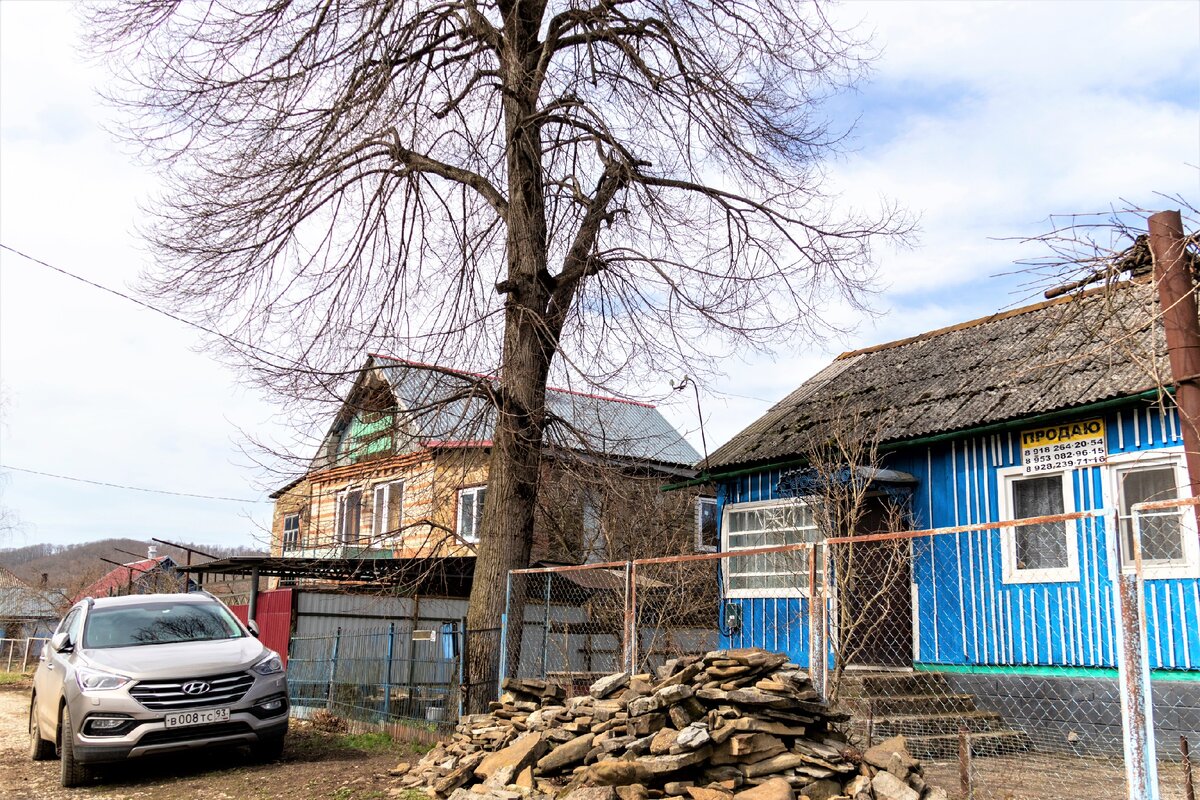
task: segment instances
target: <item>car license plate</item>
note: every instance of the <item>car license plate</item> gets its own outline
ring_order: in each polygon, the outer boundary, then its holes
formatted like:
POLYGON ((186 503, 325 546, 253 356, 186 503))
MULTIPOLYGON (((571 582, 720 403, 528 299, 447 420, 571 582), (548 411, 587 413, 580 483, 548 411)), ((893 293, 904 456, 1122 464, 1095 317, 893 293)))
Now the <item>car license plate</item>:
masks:
POLYGON ((210 709, 176 712, 165 715, 164 724, 167 729, 216 723, 228 721, 230 717, 229 708, 210 709))

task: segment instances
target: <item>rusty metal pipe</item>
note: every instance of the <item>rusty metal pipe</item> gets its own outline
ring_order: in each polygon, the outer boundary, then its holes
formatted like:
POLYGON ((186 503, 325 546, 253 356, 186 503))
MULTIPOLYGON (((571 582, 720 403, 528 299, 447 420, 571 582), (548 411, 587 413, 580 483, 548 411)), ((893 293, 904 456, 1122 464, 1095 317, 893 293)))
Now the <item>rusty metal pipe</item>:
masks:
MULTIPOLYGON (((1186 248, 1180 211, 1164 211, 1151 215, 1148 221, 1149 245, 1152 257, 1173 381, 1176 385, 1175 398, 1181 423, 1191 496, 1200 496, 1200 382, 1196 377, 1200 372, 1200 313, 1197 306, 1195 284, 1185 257, 1186 248)), ((1200 523, 1200 507, 1196 517, 1200 523)))

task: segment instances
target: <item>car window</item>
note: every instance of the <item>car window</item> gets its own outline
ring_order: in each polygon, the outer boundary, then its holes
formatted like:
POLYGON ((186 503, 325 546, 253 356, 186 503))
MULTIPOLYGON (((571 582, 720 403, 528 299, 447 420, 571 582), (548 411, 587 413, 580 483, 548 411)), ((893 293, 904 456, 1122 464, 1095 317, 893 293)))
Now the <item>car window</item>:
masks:
POLYGON ((74 617, 70 621, 66 629, 68 632, 70 642, 74 645, 79 643, 84 619, 84 615, 82 609, 76 609, 74 617))
POLYGON ((241 638, 245 633, 230 612, 220 603, 180 603, 161 602, 106 608, 93 608, 89 616, 84 638, 84 648, 106 648, 241 638))
POLYGON ((68 614, 61 620, 55 631, 57 633, 68 631, 71 624, 79 617, 80 611, 77 607, 70 610, 68 614))

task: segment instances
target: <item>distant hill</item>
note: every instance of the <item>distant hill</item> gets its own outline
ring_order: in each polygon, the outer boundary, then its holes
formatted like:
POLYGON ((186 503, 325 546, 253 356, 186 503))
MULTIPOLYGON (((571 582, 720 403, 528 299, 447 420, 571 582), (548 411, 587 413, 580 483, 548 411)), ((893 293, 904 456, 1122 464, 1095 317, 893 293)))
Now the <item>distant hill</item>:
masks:
MULTIPOLYGON (((70 545, 36 544, 18 548, 0 549, 0 564, 34 587, 43 586, 65 590, 69 596, 92 583, 115 567, 103 559, 123 564, 145 558, 151 545, 157 547, 157 555, 169 555, 179 564, 185 564, 188 556, 183 549, 150 542, 125 538, 114 538, 93 542, 70 545)), ((183 543, 216 557, 266 555, 263 550, 250 547, 225 547, 205 544, 183 543)), ((209 560, 197 555, 192 559, 197 562, 209 560)))

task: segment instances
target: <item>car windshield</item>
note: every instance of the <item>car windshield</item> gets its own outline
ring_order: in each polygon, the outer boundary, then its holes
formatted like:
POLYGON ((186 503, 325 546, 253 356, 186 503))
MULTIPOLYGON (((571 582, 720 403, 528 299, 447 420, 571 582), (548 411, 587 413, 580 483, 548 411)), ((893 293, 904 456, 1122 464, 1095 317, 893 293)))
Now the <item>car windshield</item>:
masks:
POLYGON ((83 647, 88 648, 108 648, 238 638, 246 635, 230 612, 220 603, 197 603, 149 602, 141 605, 93 609, 89 615, 83 637, 83 647))

